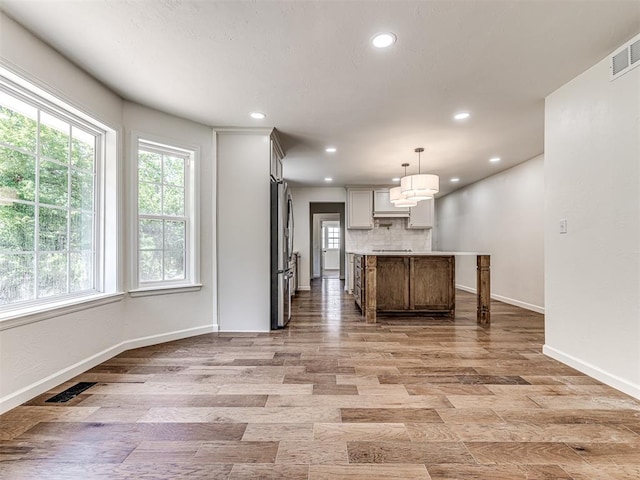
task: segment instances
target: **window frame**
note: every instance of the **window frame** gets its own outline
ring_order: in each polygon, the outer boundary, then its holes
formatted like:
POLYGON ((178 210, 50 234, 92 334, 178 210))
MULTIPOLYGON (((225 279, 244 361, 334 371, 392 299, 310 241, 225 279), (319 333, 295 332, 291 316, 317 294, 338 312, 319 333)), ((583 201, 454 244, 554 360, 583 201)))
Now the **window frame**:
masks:
POLYGON ((130 193, 131 197, 130 250, 131 254, 129 295, 133 297, 159 294, 176 293, 200 290, 202 286, 200 282, 199 217, 199 176, 200 150, 198 146, 151 134, 133 131, 131 135, 130 175, 131 181, 130 193), (177 155, 189 159, 185 168, 184 186, 185 192, 185 213, 183 217, 170 217, 163 215, 152 215, 157 218, 178 219, 186 218, 185 259, 185 279, 144 282, 140 281, 140 271, 139 222, 142 217, 139 212, 139 164, 139 153, 141 146, 160 153, 177 155))
POLYGON ((324 247, 325 249, 336 250, 340 250, 340 238, 341 234, 340 227, 330 226, 325 226, 325 234, 324 243, 325 241, 324 247), (332 235, 332 231, 337 231, 337 236, 332 235), (336 245, 338 246, 331 246, 336 245))
MULTIPOLYGON (((4 92, 34 108, 96 137, 94 165, 92 174, 94 184, 92 213, 94 217, 92 240, 93 264, 93 289, 71 292, 7 304, 0 306, 0 331, 6 329, 121 300, 125 296, 120 292, 118 240, 117 236, 119 217, 118 207, 120 194, 119 187, 119 132, 105 123, 98 117, 77 106, 58 92, 24 73, 14 71, 7 65, 0 62, 0 87, 4 92)), ((34 155, 35 162, 45 157, 38 148, 34 155)), ((63 210, 68 213, 74 209, 68 200, 63 210)), ((64 253, 69 254, 71 250, 68 237, 64 253)), ((34 256, 39 250, 38 246, 34 245, 34 256)), ((34 241, 38 241, 36 224, 34 241)), ((40 205, 35 199, 28 204, 40 205)), ((68 174, 71 175, 72 168, 70 163, 68 174)))

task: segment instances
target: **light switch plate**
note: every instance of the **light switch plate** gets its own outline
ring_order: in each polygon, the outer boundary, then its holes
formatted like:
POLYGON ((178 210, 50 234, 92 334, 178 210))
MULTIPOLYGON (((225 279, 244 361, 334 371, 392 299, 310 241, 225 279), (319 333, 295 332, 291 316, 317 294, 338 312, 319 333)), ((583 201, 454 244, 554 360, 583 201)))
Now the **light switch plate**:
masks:
POLYGON ((561 219, 559 223, 559 233, 562 234, 566 234, 567 232, 567 220, 565 219, 561 219))

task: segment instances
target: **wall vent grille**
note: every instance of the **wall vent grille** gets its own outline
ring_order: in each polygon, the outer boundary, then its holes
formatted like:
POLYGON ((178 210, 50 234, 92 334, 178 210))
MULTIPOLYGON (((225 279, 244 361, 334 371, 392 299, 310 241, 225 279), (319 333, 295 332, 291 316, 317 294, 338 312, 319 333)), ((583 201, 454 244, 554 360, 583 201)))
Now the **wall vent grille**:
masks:
POLYGON ((640 64, 640 35, 638 35, 619 48, 610 55, 610 79, 613 80, 632 70, 640 64))

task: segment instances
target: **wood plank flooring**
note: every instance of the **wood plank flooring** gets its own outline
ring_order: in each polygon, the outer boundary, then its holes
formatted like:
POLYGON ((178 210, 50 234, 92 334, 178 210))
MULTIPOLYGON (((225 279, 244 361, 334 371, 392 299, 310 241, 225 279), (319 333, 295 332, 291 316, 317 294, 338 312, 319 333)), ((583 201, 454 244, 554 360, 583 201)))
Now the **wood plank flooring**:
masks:
POLYGON ((476 326, 475 296, 458 291, 456 319, 379 316, 377 324, 366 324, 338 279, 323 279, 294 299, 294 317, 287 329, 269 334, 214 334, 128 351, 0 417, 0 479, 65 479, 420 479, 455 480, 478 479, 640 479, 640 402, 542 355, 543 316, 493 301, 491 327, 476 326), (44 400, 80 381, 98 383, 67 403, 51 404, 44 400))

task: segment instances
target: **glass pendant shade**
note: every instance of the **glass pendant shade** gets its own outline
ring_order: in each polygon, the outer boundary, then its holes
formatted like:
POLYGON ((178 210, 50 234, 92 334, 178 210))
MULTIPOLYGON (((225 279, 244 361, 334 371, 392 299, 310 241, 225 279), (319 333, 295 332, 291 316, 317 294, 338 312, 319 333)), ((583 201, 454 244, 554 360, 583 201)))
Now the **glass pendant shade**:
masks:
POLYGON ((401 192, 401 187, 394 187, 389 189, 389 195, 391 204, 392 203, 397 207, 412 207, 417 205, 417 201, 411 199, 407 199, 401 192))
POLYGON ((406 176, 401 179, 401 193, 408 199, 418 201, 433 198, 434 195, 439 192, 439 178, 437 175, 429 174, 418 174, 406 176))

